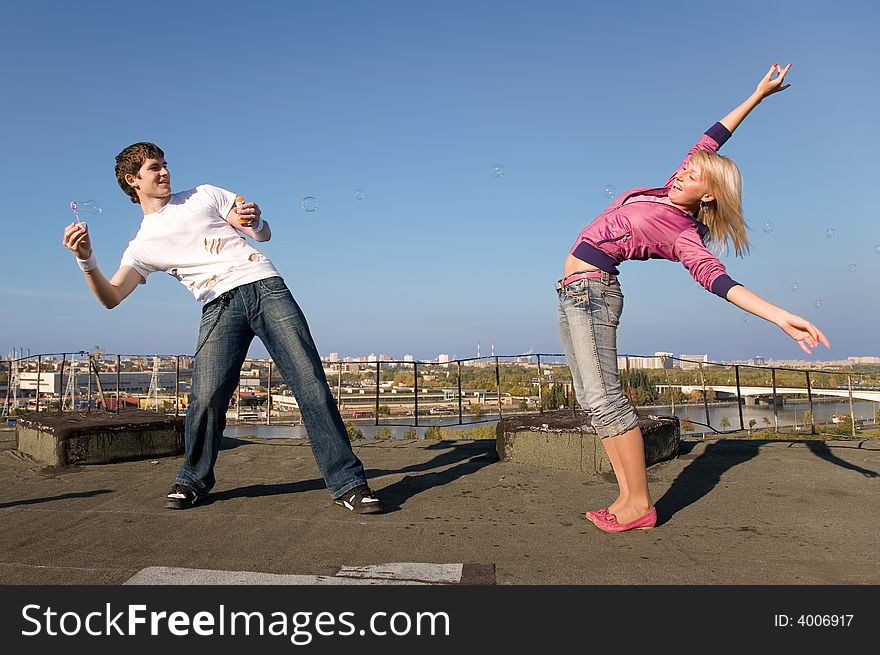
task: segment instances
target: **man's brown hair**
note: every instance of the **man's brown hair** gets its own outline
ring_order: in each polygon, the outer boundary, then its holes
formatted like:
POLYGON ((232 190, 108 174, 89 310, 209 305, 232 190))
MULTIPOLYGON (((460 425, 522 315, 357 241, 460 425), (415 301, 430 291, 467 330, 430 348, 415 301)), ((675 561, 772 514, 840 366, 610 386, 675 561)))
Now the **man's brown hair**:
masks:
POLYGON ((122 190, 130 197, 133 203, 140 204, 136 191, 125 181, 125 176, 129 174, 136 176, 145 160, 164 158, 164 152, 155 144, 148 142, 138 142, 127 147, 116 156, 115 172, 117 181, 122 190))

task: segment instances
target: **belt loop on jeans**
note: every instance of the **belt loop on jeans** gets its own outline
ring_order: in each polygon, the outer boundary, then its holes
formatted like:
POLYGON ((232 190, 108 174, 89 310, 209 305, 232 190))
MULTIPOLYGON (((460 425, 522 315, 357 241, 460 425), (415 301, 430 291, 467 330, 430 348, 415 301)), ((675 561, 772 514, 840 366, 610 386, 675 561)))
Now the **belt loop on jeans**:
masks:
POLYGON ((595 270, 591 271, 582 271, 576 272, 559 280, 556 286, 557 291, 563 289, 569 285, 579 280, 588 278, 593 279, 601 279, 604 284, 609 284, 614 275, 600 270, 595 270))

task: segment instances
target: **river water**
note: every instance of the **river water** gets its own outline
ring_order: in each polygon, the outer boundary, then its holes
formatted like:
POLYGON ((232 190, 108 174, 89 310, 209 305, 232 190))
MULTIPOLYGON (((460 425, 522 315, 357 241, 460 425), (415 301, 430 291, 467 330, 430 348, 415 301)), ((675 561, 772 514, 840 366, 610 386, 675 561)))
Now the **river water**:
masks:
MULTIPOLYGON (((307 435, 302 425, 229 424, 226 428, 224 436, 238 438, 247 437, 270 438, 302 438, 307 435)), ((430 426, 450 427, 465 432, 476 426, 495 426, 498 417, 483 416, 487 419, 475 424, 472 415, 463 416, 464 425, 459 426, 458 417, 419 417, 419 425, 413 428, 420 439, 424 437, 425 430, 430 426)), ((740 423, 738 407, 734 404, 708 405, 709 425, 720 431, 739 429, 740 423), (729 421, 729 428, 720 427, 723 416, 729 421)), ((810 410, 809 402, 789 401, 777 410, 779 428, 804 427, 804 413, 810 410)), ((696 422, 693 429, 681 433, 688 435, 712 434, 714 430, 698 424, 706 424, 706 411, 702 404, 675 405, 675 416, 696 422)), ((747 430, 751 419, 756 421, 754 430, 773 428, 775 424, 773 407, 761 406, 742 406, 743 424, 747 430)), ((849 401, 839 402, 813 402, 814 423, 830 423, 834 415, 850 416, 849 401)), ((375 425, 372 420, 352 422, 367 439, 376 438, 379 430, 389 430, 392 438, 403 439, 410 429, 410 425, 375 425)), ((867 423, 872 423, 877 402, 855 400, 853 404, 853 412, 857 421, 861 418, 867 423)), ((672 407, 668 406, 639 407, 639 414, 672 415, 672 407)), ((402 417, 394 420, 399 423, 412 423, 412 417, 402 417)))
MULTIPOLYGON (((780 428, 804 427, 804 413, 810 411, 809 401, 791 401, 777 409, 777 419, 774 418, 774 409, 765 405, 757 406, 742 406, 743 426, 748 430, 750 419, 756 420, 754 429, 773 428, 777 420, 780 428)), ((709 405, 708 410, 709 419, 708 424, 721 431, 741 428, 737 403, 721 405, 709 405), (728 418, 729 427, 721 428, 722 417, 728 418)), ((834 415, 850 416, 850 402, 813 402, 813 423, 831 423, 834 415)), ((680 418, 687 418, 697 423, 706 424, 706 411, 702 405, 676 405, 674 414, 680 418)), ((872 423, 877 403, 867 401, 853 400, 853 413, 857 423, 860 418, 866 423, 872 423)), ((640 409, 640 411, 660 415, 671 414, 671 406, 640 409)), ((693 430, 682 432, 686 434, 712 432, 712 430, 700 425, 695 425, 693 430)))

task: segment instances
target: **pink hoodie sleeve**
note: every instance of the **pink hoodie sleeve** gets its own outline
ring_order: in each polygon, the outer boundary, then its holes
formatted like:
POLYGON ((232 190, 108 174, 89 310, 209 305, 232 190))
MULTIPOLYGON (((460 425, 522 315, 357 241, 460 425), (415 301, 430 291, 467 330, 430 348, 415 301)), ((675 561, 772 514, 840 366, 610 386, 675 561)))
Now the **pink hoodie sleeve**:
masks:
POLYGON ((724 299, 731 288, 739 284, 728 276, 724 265, 705 247, 698 234, 693 230, 689 229, 682 232, 674 242, 673 254, 685 267, 696 281, 707 290, 724 299))
POLYGON ((730 138, 731 132, 719 122, 707 130, 690 150, 674 173, 669 177, 664 185, 664 189, 672 185, 677 174, 686 166, 694 152, 701 149, 716 152, 730 138))

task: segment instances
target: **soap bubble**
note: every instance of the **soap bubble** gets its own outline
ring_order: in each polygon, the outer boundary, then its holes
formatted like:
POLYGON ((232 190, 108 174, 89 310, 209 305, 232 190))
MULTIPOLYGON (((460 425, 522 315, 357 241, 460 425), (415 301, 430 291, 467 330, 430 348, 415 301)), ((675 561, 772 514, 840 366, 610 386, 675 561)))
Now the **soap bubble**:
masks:
POLYGON ((315 197, 307 196, 302 199, 301 204, 302 209, 308 212, 313 212, 317 210, 317 201, 315 197))
POLYGON ((879 243, 874 246, 874 251, 876 254, 880 254, 880 243, 879 243))
POLYGON ((610 184, 606 184, 603 190, 603 195, 608 199, 614 199, 616 195, 616 187, 610 184))
POLYGON ((742 322, 747 324, 750 322, 750 318, 751 318, 749 314, 743 314, 741 318, 742 322))
POLYGON ((765 221, 763 224, 763 231, 768 234, 773 232, 774 228, 774 223, 771 221, 765 221))
POLYGON ((814 306, 818 309, 822 309, 824 305, 823 299, 819 298, 814 301, 814 306))
POLYGON ((354 195, 355 199, 359 200, 363 200, 365 197, 365 193, 363 189, 355 189, 354 195))
POLYGON ((74 201, 71 203, 71 207, 80 212, 85 212, 94 215, 100 215, 103 211, 103 209, 97 201, 93 200, 87 200, 83 201, 74 201), (74 204, 77 206, 74 208, 74 204))
POLYGON ((98 215, 102 213, 103 209, 95 200, 83 200, 79 201, 75 200, 70 202, 70 207, 74 213, 77 223, 81 223, 80 212, 94 215, 98 215))
POLYGON ((828 239, 832 239, 836 237, 836 232, 835 228, 831 227, 827 227, 825 231, 825 235, 828 239))
POLYGON ((791 290, 794 292, 798 292, 800 289, 800 283, 797 281, 793 281, 791 284, 791 290))
POLYGON ((848 269, 850 273, 856 273, 857 271, 857 265, 855 264, 849 264, 848 269))
POLYGON ((492 176, 499 179, 503 177, 505 173, 505 170, 503 165, 499 163, 495 163, 491 168, 491 172, 492 176))

